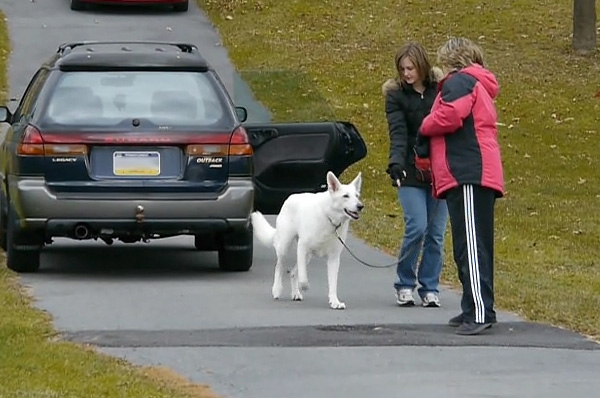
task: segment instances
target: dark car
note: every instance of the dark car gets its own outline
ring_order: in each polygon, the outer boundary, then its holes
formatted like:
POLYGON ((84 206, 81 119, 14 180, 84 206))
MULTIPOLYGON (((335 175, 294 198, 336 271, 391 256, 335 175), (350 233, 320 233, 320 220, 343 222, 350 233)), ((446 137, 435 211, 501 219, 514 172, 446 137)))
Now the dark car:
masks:
POLYGON ((245 124, 247 109, 235 106, 219 78, 193 44, 133 42, 80 42, 65 44, 35 72, 14 113, 4 106, 0 107, 0 121, 11 124, 0 147, 0 245, 7 252, 7 267, 20 273, 38 270, 41 249, 56 237, 79 239, 100 239, 109 244, 115 239, 125 242, 135 242, 181 235, 193 235, 197 250, 218 250, 220 268, 227 271, 247 271, 252 266, 253 238, 249 214, 256 208, 266 214, 277 214, 287 196, 296 192, 316 192, 324 189, 326 171, 331 170, 337 175, 366 155, 366 146, 353 124, 344 122, 245 124))
POLYGON ((70 7, 73 10, 81 10, 85 9, 86 5, 93 4, 116 5, 172 5, 174 11, 179 12, 183 12, 188 11, 189 5, 189 0, 71 0, 70 7))

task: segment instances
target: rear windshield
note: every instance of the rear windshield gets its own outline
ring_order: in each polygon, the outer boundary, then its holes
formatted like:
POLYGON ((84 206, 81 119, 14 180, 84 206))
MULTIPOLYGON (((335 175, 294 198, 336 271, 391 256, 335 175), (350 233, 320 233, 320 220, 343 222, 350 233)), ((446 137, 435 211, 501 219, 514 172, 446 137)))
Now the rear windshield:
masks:
POLYGON ((52 124, 100 127, 108 127, 128 123, 137 118, 144 125, 154 125, 158 127, 183 126, 198 127, 230 124, 231 116, 226 110, 226 103, 220 96, 214 85, 214 81, 206 73, 192 72, 160 72, 152 71, 94 72, 69 72, 62 75, 54 89, 45 112, 45 119, 52 124))

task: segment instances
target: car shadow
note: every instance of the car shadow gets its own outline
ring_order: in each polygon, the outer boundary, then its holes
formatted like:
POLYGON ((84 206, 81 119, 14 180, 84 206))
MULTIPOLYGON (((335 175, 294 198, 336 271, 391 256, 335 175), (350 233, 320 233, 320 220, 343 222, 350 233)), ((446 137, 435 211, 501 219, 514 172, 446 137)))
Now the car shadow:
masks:
MULTIPOLYGON (((171 5, 146 5, 130 4, 122 5, 98 4, 87 4, 85 9, 80 11, 71 11, 78 13, 96 15, 128 15, 126 16, 161 15, 166 14, 175 16, 180 15, 184 16, 187 12, 175 12, 171 5)), ((67 0, 67 4, 71 1, 67 0)))
POLYGON ((158 241, 148 244, 144 243, 126 244, 116 243, 110 246, 97 242, 78 242, 53 244, 44 248, 41 254, 40 269, 35 275, 89 276, 124 278, 130 277, 138 279, 166 279, 188 279, 194 276, 204 278, 212 276, 220 278, 225 278, 232 274, 221 272, 218 267, 217 252, 201 252, 195 249, 191 241, 189 246, 181 244, 176 245, 158 241))

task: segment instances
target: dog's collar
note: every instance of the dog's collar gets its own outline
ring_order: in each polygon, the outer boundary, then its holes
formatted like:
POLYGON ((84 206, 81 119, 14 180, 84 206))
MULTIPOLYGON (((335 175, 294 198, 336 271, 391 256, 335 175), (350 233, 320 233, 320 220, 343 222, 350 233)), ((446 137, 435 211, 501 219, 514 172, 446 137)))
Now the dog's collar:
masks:
POLYGON ((334 227, 335 231, 336 231, 340 228, 343 223, 343 221, 336 225, 333 221, 329 215, 327 217, 333 227, 334 227))

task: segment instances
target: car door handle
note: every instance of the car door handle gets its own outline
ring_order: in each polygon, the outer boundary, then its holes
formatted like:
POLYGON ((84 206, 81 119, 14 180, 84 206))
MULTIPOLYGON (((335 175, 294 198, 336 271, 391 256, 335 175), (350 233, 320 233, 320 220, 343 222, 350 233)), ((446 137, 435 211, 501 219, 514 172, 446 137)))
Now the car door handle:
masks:
POLYGON ((278 136, 278 131, 274 128, 269 128, 265 129, 253 129, 248 132, 250 143, 253 148, 256 148, 268 141, 278 136))

